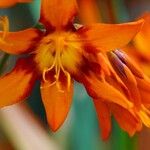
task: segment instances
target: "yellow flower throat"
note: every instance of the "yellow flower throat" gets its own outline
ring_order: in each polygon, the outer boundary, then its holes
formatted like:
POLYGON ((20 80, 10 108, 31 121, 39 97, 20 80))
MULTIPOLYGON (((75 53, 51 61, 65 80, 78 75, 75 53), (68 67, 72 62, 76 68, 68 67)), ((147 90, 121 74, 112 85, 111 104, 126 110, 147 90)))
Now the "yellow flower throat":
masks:
POLYGON ((35 61, 38 65, 38 67, 43 76, 43 80, 44 82, 48 82, 48 80, 46 78, 46 73, 47 73, 53 70, 55 72, 54 79, 55 77, 55 81, 51 82, 50 86, 56 83, 57 86, 59 86, 60 72, 64 73, 67 79, 67 83, 68 89, 70 86, 71 79, 70 77, 70 73, 68 72, 76 72, 77 70, 77 65, 80 64, 81 60, 81 44, 78 42, 76 41, 79 41, 77 37, 78 36, 73 33, 69 32, 65 32, 57 33, 57 32, 47 36, 42 39, 37 49, 36 50, 35 61))

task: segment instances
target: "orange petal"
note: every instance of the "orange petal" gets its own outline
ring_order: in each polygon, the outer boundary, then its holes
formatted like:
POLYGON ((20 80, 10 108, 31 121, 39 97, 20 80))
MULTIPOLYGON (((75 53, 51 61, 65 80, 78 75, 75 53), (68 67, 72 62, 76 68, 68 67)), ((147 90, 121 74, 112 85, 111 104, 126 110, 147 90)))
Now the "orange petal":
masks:
POLYGON ((136 131, 139 131, 142 127, 142 125, 140 121, 128 110, 124 109, 124 108, 119 106, 119 105, 114 104, 110 104, 110 108, 115 118, 119 124, 122 129, 128 132, 129 135, 132 136, 134 135, 136 131))
POLYGON ((41 89, 41 94, 42 98, 45 108, 47 116, 47 119, 50 126, 53 131, 56 131, 62 124, 66 118, 67 115, 70 109, 71 104, 72 100, 73 86, 73 84, 71 85, 69 89, 68 89, 67 85, 66 85, 62 82, 59 83, 62 88, 62 90, 59 89, 58 85, 54 84, 52 85, 51 86, 49 82, 42 82, 41 89))
POLYGON ((0 0, 0 8, 3 8, 12 6, 16 4, 17 3, 22 3, 31 2, 33 0, 0 0))
POLYGON ((95 24, 87 26, 84 26, 78 30, 78 32, 82 41, 85 45, 85 46, 88 45, 95 48, 91 49, 92 52, 101 51, 108 51, 125 46, 128 42, 130 42, 133 37, 137 34, 141 27, 143 23, 143 19, 135 22, 120 24, 95 24))
POLYGON ((138 88, 148 92, 150 92, 150 82, 149 78, 142 79, 137 77, 136 78, 138 84, 138 88))
POLYGON ((41 13, 41 19, 40 17, 41 22, 43 22, 45 26, 47 26, 49 28, 54 29, 54 28, 61 29, 66 27, 71 24, 72 24, 72 22, 77 10, 76 0, 42 0, 41 13))
POLYGON ((101 18, 97 2, 95 1, 97 0, 80 0, 78 1, 79 5, 79 14, 81 19, 84 24, 94 23, 102 21, 101 20, 101 18))
POLYGON ((8 53, 15 54, 20 54, 30 52, 37 42, 41 36, 42 33, 38 30, 33 28, 30 28, 22 31, 14 32, 10 32, 6 33, 5 37, 3 39, 3 34, 4 36, 5 32, 0 32, 0 49, 8 53))
POLYGON ((134 40, 134 44, 138 51, 143 56, 148 60, 150 60, 150 55, 149 51, 150 47, 149 40, 150 42, 150 13, 145 13, 142 18, 146 21, 145 22, 142 28, 135 38, 134 40))
POLYGON ((86 84, 85 82, 85 86, 90 96, 97 99, 101 99, 101 98, 108 102, 112 102, 117 104, 127 109, 130 109, 133 105, 121 92, 111 85, 105 81, 101 81, 97 79, 94 78, 96 77, 88 77, 87 82, 86 84))
POLYGON ((144 90, 140 89, 139 92, 140 92, 141 98, 143 105, 147 107, 148 108, 150 108, 150 92, 148 92, 144 90))
POLYGON ((142 102, 145 106, 150 108, 150 81, 147 79, 141 79, 137 77, 138 78, 136 78, 139 90, 141 96, 141 100, 142 102))
POLYGON ((31 63, 33 63, 26 58, 24 59, 19 59, 14 69, 9 73, 0 78, 0 107, 1 107, 13 104, 25 99, 30 93, 34 84, 34 83, 36 79, 36 75, 34 71, 33 71, 34 69, 31 63))
POLYGON ((102 136, 103 140, 107 140, 110 134, 111 130, 111 116, 110 111, 107 106, 104 102, 101 101, 103 100, 97 99, 92 100, 94 101, 94 103, 96 110, 98 118, 99 125, 102 131, 100 132, 102 132, 102 136))
POLYGON ((142 106, 142 108, 138 113, 137 111, 138 115, 143 123, 143 124, 149 128, 150 128, 150 112, 146 107, 142 106))

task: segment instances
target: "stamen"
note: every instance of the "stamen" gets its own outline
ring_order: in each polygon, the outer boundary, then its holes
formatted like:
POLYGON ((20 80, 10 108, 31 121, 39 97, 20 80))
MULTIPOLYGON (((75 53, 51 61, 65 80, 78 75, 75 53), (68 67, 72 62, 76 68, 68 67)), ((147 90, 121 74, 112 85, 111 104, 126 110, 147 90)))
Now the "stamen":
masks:
POLYGON ((54 76, 56 80, 55 81, 51 83, 47 86, 46 87, 52 86, 52 85, 56 84, 56 85, 58 88, 60 92, 64 92, 61 87, 59 79, 60 77, 60 71, 62 71, 66 77, 67 79, 67 89, 68 91, 71 85, 71 79, 70 75, 65 69, 62 64, 61 59, 61 54, 63 46, 64 43, 62 43, 62 39, 58 39, 57 44, 56 42, 57 47, 56 48, 56 52, 54 58, 54 60, 52 64, 49 68, 45 68, 43 71, 43 81, 45 82, 49 82, 46 78, 46 73, 52 70, 53 69, 55 70, 55 74, 54 76))
POLYGON ((46 75, 47 69, 44 69, 42 76, 44 81, 44 82, 48 82, 48 80, 46 80, 46 75))
POLYGON ((7 16, 2 16, 4 17, 0 17, 0 26, 2 27, 3 33, 1 38, 0 36, 0 41, 2 42, 6 42, 4 40, 7 34, 8 34, 9 28, 9 21, 7 16))

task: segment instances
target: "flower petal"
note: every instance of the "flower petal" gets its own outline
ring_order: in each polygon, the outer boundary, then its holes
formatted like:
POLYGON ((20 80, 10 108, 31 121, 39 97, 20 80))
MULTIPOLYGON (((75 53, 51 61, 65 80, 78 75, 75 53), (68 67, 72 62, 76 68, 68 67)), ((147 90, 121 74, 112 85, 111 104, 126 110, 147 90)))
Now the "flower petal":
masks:
POLYGON ((100 22, 101 20, 101 18, 97 2, 95 1, 97 0, 80 0, 78 1, 79 9, 79 14, 82 22, 85 24, 100 22))
POLYGON ((60 29, 68 27, 68 25, 72 24, 72 22, 77 10, 76 0, 46 0, 42 0, 41 12, 41 16, 40 21, 47 27, 53 29, 55 28, 60 29))
POLYGON ((147 79, 143 79, 136 77, 137 82, 139 90, 141 96, 141 100, 144 105, 149 108, 150 108, 150 81, 147 79))
POLYGON ((141 123, 130 111, 125 109, 122 107, 121 107, 118 105, 112 103, 111 105, 110 103, 110 108, 115 118, 119 124, 122 129, 128 132, 129 135, 132 136, 134 135, 136 131, 138 131, 142 128, 142 124, 141 123))
POLYGON ((0 8, 10 7, 16 4, 17 3, 22 3, 31 2, 33 0, 0 0, 0 8))
POLYGON ((149 13, 145 13, 142 18, 146 21, 145 22, 142 28, 135 38, 134 40, 134 44, 140 54, 149 61, 150 59, 150 55, 149 51, 150 47, 149 40, 150 42, 150 11, 149 13))
POLYGON ((105 81, 103 81, 99 80, 94 77, 91 76, 87 78, 87 82, 84 83, 85 86, 87 91, 91 97, 93 97, 95 99, 103 99, 107 102, 112 102, 117 104, 127 109, 129 109, 133 107, 133 104, 125 97, 123 93, 122 93, 114 87, 105 81), (108 93, 109 90, 109 95, 108 93))
POLYGON ((90 46, 88 47, 93 47, 95 48, 91 48, 91 52, 96 52, 97 49, 98 53, 100 51, 109 51, 114 49, 123 47, 124 46, 137 34, 141 27, 143 23, 143 19, 135 22, 120 24, 95 24, 87 26, 84 26, 77 31, 78 35, 79 34, 82 41, 85 44, 86 48, 88 44, 90 46))
POLYGON ((47 116, 47 118, 48 122, 52 130, 55 131, 60 127, 66 118, 67 115, 70 109, 71 104, 72 100, 73 86, 73 84, 71 85, 69 89, 68 89, 67 85, 66 85, 62 82, 58 83, 61 85, 62 89, 61 91, 58 86, 56 84, 52 85, 49 84, 49 82, 42 82, 41 87, 41 94, 42 98, 45 108, 47 116))
MULTIPOLYGON (((42 33, 38 30, 33 28, 30 28, 22 31, 14 32, 10 32, 6 33, 5 37, 4 38, 0 38, 0 49, 8 53, 15 54, 20 54, 30 52, 37 42, 41 36, 42 33)), ((0 37, 2 37, 4 33, 5 32, 0 32, 0 37)))
POLYGON ((102 132, 102 136, 103 140, 107 140, 110 134, 111 130, 111 116, 110 111, 107 105, 103 102, 101 101, 103 100, 99 99, 101 100, 97 99, 92 100, 94 101, 94 103, 96 110, 98 118, 99 125, 102 131, 100 132, 102 132))
POLYGON ((18 60, 18 61, 14 69, 9 73, 0 78, 0 107, 1 107, 13 104, 25 99, 30 93, 33 87, 35 81, 37 77, 34 71, 32 70, 34 69, 32 65, 30 60, 26 58, 27 59, 22 59, 18 60))

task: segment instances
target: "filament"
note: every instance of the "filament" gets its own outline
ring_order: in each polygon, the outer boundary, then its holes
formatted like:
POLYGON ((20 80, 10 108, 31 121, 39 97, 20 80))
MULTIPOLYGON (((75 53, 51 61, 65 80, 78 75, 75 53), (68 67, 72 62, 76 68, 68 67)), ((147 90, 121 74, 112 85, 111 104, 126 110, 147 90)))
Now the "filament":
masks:
POLYGON ((9 22, 8 17, 4 16, 2 17, 0 17, 0 25, 2 28, 2 32, 3 30, 2 35, 0 38, 1 43, 2 42, 6 42, 4 40, 9 31, 9 22))
POLYGON ((63 44, 61 38, 58 38, 58 40, 56 44, 56 51, 52 65, 48 68, 45 68, 43 71, 42 77, 43 75, 43 80, 44 82, 48 82, 50 81, 46 79, 46 73, 47 73, 53 69, 54 69, 55 73, 54 77, 55 79, 55 81, 54 81, 47 86, 46 87, 52 86, 52 85, 56 84, 56 85, 60 92, 64 92, 61 87, 59 79, 60 79, 60 72, 62 71, 66 77, 67 79, 67 89, 68 91, 71 85, 71 77, 68 71, 66 71, 62 64, 61 59, 63 45, 61 44, 63 44))

